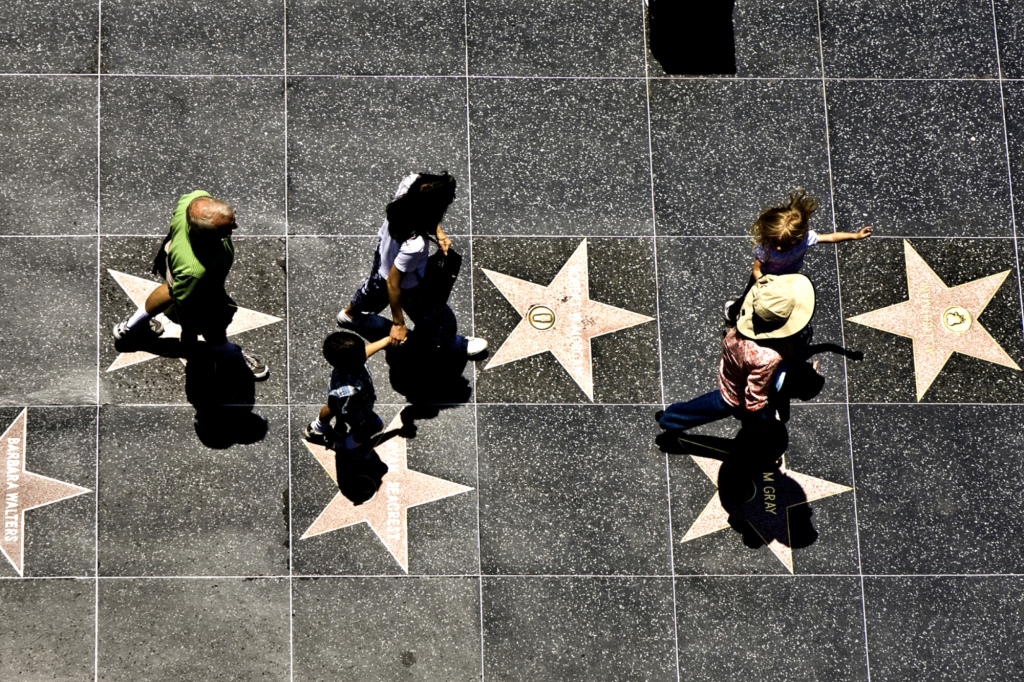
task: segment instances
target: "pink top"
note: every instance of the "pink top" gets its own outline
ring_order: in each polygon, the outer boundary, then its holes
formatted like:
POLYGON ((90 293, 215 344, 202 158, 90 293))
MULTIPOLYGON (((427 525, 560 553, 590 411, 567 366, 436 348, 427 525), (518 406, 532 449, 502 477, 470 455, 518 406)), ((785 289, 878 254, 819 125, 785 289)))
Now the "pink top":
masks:
POLYGON ((784 341, 775 341, 769 346, 741 336, 735 327, 730 329, 723 341, 723 349, 719 372, 719 389, 724 401, 735 407, 741 407, 748 411, 758 411, 767 405, 769 389, 773 382, 775 373, 782 361, 792 353, 790 345, 784 341))

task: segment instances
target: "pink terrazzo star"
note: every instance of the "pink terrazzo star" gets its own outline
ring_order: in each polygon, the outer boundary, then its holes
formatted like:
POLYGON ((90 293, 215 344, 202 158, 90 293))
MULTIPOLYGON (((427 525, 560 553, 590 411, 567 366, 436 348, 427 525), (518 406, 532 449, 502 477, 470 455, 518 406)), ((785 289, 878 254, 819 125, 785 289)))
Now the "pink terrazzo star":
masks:
POLYGON ((909 300, 898 304, 853 317, 849 321, 912 339, 916 382, 916 398, 920 401, 952 354, 957 352, 1017 370, 1021 369, 977 320, 1008 275, 1009 270, 954 287, 948 287, 905 239, 904 244, 909 300))
MULTIPOLYGON (((852 488, 793 471, 788 469, 783 458, 782 465, 771 471, 757 473, 757 480, 752 481, 757 490, 753 498, 741 506, 744 517, 770 549, 790 572, 794 572, 793 554, 790 541, 788 511, 792 507, 848 491, 852 488)), ((730 515, 723 504, 717 491, 682 539, 684 543, 730 527, 728 520, 730 515)), ((717 487, 722 461, 718 459, 690 455, 708 477, 717 487)), ((695 443, 690 443, 690 447, 704 447, 695 443)))
POLYGON ((485 269, 483 271, 523 318, 484 369, 504 364, 547 351, 552 353, 589 398, 593 401, 594 383, 590 340, 594 337, 604 335, 653 320, 653 318, 590 300, 589 295, 587 242, 585 238, 547 287, 485 269))
POLYGON ((0 540, 0 549, 19 575, 23 576, 24 564, 24 542, 26 527, 25 512, 90 492, 89 489, 27 471, 26 462, 27 409, 22 412, 0 437, 3 447, 4 471, 3 498, 3 534, 0 540))
MULTIPOLYGON (((339 491, 300 539, 305 539, 361 523, 367 523, 406 573, 408 573, 408 508, 474 490, 468 487, 408 469, 407 456, 407 439, 396 436, 376 447, 377 454, 388 467, 380 488, 372 499, 360 505, 355 505, 339 491)), ((323 446, 304 441, 308 449, 336 483, 337 479, 335 452, 323 446)), ((385 432, 401 429, 403 425, 400 412, 386 428, 385 432)))
MULTIPOLYGON (((142 307, 148 297, 161 283, 108 269, 110 274, 138 308, 142 307)), ((238 307, 226 332, 228 337, 282 321, 281 318, 238 307)), ((110 372, 153 359, 160 356, 143 351, 120 353, 106 372, 110 372)), ((165 326, 161 338, 179 339, 181 335, 181 327, 161 313, 155 317, 165 326)), ((181 358, 182 364, 187 361, 181 358)))

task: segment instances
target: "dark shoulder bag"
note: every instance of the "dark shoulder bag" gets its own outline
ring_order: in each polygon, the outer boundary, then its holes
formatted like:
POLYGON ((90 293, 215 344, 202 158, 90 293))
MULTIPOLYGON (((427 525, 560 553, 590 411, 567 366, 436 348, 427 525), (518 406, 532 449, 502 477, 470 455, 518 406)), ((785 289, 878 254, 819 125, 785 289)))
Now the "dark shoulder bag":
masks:
POLYGON ((461 268, 462 256, 450 246, 446 255, 439 247, 435 253, 428 257, 422 286, 425 287, 427 296, 438 306, 447 304, 461 268))

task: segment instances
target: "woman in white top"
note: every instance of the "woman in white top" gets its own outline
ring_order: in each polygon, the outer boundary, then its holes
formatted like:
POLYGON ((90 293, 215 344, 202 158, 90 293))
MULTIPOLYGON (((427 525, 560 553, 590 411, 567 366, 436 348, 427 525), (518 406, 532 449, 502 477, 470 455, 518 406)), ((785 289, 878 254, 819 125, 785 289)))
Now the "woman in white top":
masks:
POLYGON ((487 349, 487 340, 457 335, 455 317, 449 306, 432 301, 422 285, 429 254, 431 237, 446 254, 452 242, 439 225, 455 196, 456 180, 446 172, 440 175, 414 174, 404 177, 386 211, 387 216, 378 233, 378 242, 370 275, 363 281, 347 307, 338 314, 338 323, 344 327, 361 327, 372 323, 372 317, 390 305, 392 316, 391 337, 395 345, 402 345, 407 338, 406 313, 414 321, 418 341, 437 348, 449 348, 473 357, 487 349))

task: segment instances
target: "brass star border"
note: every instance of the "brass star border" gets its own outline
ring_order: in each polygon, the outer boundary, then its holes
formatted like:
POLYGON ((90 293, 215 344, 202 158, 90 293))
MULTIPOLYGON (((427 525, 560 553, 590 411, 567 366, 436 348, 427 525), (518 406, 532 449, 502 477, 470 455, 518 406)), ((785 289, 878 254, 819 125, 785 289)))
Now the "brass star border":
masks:
POLYGON ((545 286, 486 269, 480 268, 522 318, 485 367, 487 369, 545 352, 550 351, 590 400, 595 400, 591 345, 592 338, 649 322, 654 318, 591 300, 589 290, 588 246, 585 238, 550 283, 545 286))
MULTIPOLYGON (((383 478, 380 489, 372 499, 357 506, 339 492, 299 539, 303 540, 361 523, 367 523, 405 572, 409 571, 407 510, 412 507, 471 491, 473 488, 408 469, 407 438, 397 435, 376 447, 376 452, 389 469, 383 478)), ((335 451, 320 445, 303 441, 310 452, 323 467, 332 480, 337 483, 335 451)), ((403 423, 400 411, 383 431, 387 432, 402 429, 403 423)))
POLYGON ((966 355, 1020 371, 1019 367, 977 320, 1009 274, 1009 270, 949 288, 907 240, 903 240, 909 297, 907 301, 852 317, 848 321, 912 339, 913 347, 916 398, 919 403, 954 352, 966 355))
POLYGON ((26 527, 25 512, 91 492, 89 489, 31 472, 26 469, 27 457, 27 407, 19 415, 0 437, 3 447, 4 470, 3 513, 3 534, 0 538, 0 550, 20 576, 24 576, 24 550, 26 527))

